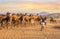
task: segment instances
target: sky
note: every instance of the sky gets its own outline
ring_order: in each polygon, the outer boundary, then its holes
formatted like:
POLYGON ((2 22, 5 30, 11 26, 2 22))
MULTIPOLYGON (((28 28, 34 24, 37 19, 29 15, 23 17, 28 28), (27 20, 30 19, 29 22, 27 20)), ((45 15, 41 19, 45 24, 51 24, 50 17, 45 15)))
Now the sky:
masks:
POLYGON ((23 2, 59 2, 60 0, 0 0, 0 2, 1 4, 6 3, 17 3, 20 2, 18 3, 23 2))
POLYGON ((30 13, 28 12, 33 13, 46 12, 51 12, 56 13, 54 12, 59 13, 60 13, 60 0, 0 0, 0 12, 9 12, 7 11, 11 12, 15 12, 13 13, 18 12, 16 13, 20 12, 24 12, 25 14, 25 12, 30 13))

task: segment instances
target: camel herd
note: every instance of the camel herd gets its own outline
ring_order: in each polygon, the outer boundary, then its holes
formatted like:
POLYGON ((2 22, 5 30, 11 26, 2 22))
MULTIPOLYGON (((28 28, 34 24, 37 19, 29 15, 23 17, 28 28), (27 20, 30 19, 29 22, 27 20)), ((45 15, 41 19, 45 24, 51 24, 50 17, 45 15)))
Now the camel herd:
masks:
POLYGON ((48 18, 45 16, 39 16, 38 14, 36 15, 30 14, 28 15, 27 13, 23 14, 19 13, 21 14, 16 14, 14 13, 12 14, 8 12, 4 15, 2 14, 0 14, 0 26, 6 25, 7 26, 12 25, 25 24, 34 24, 38 22, 39 23, 41 18, 46 19, 48 18))

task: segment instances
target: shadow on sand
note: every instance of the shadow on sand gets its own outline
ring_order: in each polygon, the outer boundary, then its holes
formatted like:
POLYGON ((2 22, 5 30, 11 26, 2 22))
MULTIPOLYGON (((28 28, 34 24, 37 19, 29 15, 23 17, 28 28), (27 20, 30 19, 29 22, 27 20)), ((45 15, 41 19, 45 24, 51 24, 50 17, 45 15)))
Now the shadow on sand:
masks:
POLYGON ((56 29, 60 29, 60 26, 55 26, 52 28, 56 29))

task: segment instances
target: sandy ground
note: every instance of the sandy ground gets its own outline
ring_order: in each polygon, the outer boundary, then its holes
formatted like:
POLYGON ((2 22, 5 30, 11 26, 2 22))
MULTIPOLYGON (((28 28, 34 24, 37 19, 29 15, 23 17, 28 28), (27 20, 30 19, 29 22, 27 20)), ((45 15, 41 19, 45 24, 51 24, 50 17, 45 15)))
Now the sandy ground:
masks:
POLYGON ((40 25, 39 24, 31 25, 33 26, 29 25, 21 25, 18 27, 12 27, 12 30, 11 28, 7 29, 4 29, 0 30, 0 39, 60 39, 60 20, 57 20, 58 23, 57 24, 55 23, 51 23, 47 22, 47 24, 42 32, 41 30, 40 32, 40 25))

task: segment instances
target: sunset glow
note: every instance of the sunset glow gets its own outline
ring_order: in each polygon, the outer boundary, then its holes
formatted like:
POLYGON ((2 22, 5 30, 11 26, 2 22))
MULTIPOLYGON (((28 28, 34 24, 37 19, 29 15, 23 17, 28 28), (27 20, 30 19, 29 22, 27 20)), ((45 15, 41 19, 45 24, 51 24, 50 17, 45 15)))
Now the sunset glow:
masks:
POLYGON ((17 11, 24 12, 33 12, 34 13, 42 11, 53 12, 60 12, 60 3, 58 2, 52 2, 46 3, 40 2, 42 3, 38 2, 26 2, 28 3, 23 2, 21 3, 8 3, 0 4, 0 11, 15 11, 19 12, 17 11))

